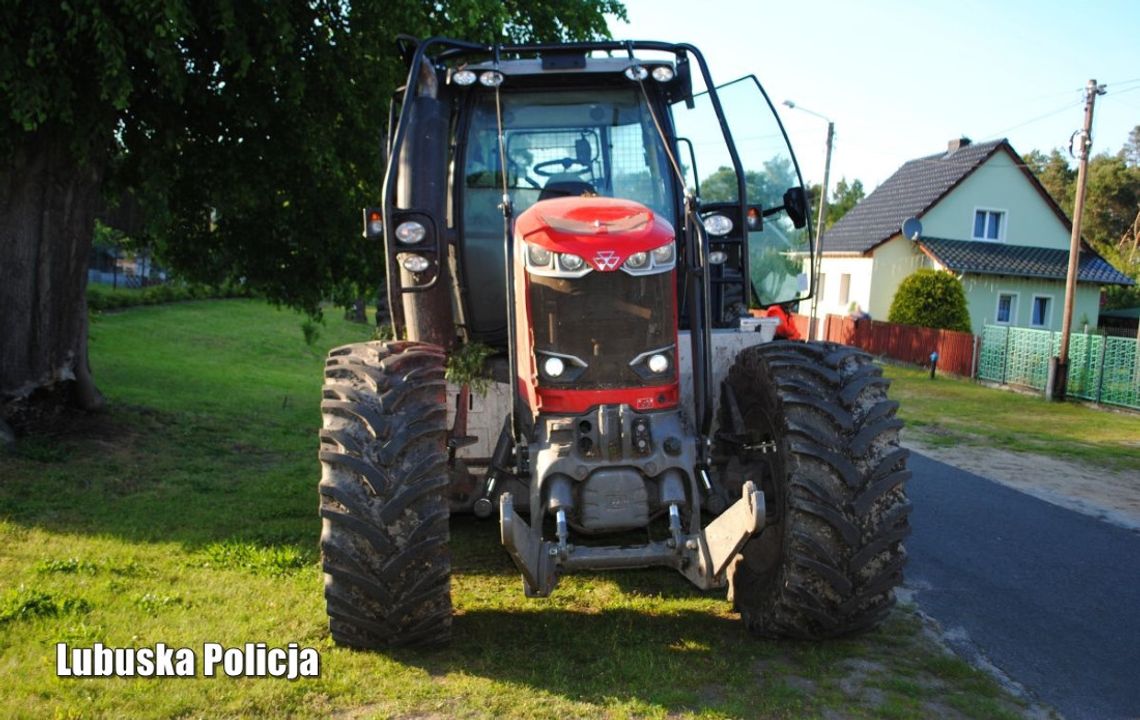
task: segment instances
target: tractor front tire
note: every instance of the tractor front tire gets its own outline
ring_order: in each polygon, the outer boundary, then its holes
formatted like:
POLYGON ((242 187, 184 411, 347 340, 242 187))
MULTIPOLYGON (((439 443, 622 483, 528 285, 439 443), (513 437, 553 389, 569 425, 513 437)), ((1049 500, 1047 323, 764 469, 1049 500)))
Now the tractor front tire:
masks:
POLYGON ((734 458, 746 476, 759 477, 766 496, 768 525, 748 541, 729 569, 730 597, 750 632, 757 636, 815 639, 837 637, 869 629, 882 620, 894 604, 894 589, 901 583, 906 554, 902 541, 909 533, 910 504, 905 493, 907 451, 899 446, 900 420, 895 417, 898 405, 886 398, 887 380, 865 352, 831 343, 772 342, 740 353, 726 381, 735 401, 735 422, 743 425, 742 441, 737 445, 734 458))
POLYGON ((449 534, 449 507, 445 495, 447 484, 445 354, 437 346, 411 342, 369 342, 332 349, 326 363, 322 405, 320 511, 322 519, 321 556, 329 626, 333 639, 339 644, 361 648, 382 648, 401 645, 439 645, 449 641, 451 620, 449 534))

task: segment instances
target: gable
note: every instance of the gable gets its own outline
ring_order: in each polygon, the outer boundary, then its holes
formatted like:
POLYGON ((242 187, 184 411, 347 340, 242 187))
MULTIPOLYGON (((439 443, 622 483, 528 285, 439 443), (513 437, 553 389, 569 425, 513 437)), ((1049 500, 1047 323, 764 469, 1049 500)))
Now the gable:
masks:
POLYGON ((1058 216, 1058 209, 1031 176, 1027 176, 1020 159, 1011 152, 999 152, 992 155, 921 216, 924 236, 965 240, 972 240, 975 214, 978 209, 1003 212, 1001 242, 1008 245, 1038 247, 1065 250, 1069 247, 1071 231, 1067 221, 1058 216))
POLYGON ((865 252, 885 241, 900 231, 903 222, 909 217, 923 217, 924 213, 944 197, 980 165, 1007 144, 1003 139, 984 143, 961 145, 941 153, 909 161, 841 218, 833 227, 824 233, 823 242, 824 252, 865 252))

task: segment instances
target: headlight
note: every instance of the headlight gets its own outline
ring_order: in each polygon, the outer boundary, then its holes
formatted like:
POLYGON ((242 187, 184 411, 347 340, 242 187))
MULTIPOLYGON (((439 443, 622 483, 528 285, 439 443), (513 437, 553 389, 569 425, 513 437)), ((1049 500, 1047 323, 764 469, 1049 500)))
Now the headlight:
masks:
POLYGON ((725 263, 727 259, 727 253, 723 251, 713 251, 709 253, 709 263, 713 265, 719 265, 725 263))
POLYGON ((672 242, 667 244, 653 250, 653 260, 658 265, 665 265, 673 262, 674 258, 674 246, 672 242))
POLYGON ((479 76, 479 82, 486 87, 497 87, 501 85, 505 77, 500 72, 492 70, 484 72, 479 76))
POLYGON ((625 264, 629 269, 638 270, 647 266, 649 258, 648 252, 636 252, 629 256, 625 262, 625 264))
POLYGON ((426 229, 419 221, 406 221, 397 226, 395 235, 398 241, 404 244, 416 244, 422 241, 426 235, 426 229))
POLYGON ((644 80, 649 74, 645 67, 640 65, 633 65, 626 68, 624 72, 625 76, 631 80, 638 81, 644 80))
POLYGON ((527 249, 529 263, 533 266, 540 267, 549 267, 551 261, 552 253, 546 249, 532 244, 528 244, 527 249))
POLYGON ((559 255, 559 263, 564 270, 572 272, 575 272, 581 269, 584 265, 584 260, 580 256, 568 253, 563 253, 559 255))
POLYGON ((468 69, 456 70, 452 75, 452 82, 461 86, 468 86, 474 84, 477 78, 476 73, 468 69))
POLYGON ((544 371, 547 376, 556 378, 561 376, 565 370, 565 364, 563 360, 557 357, 548 357, 543 364, 544 371))
POLYGON ((425 272, 430 266, 430 261, 426 258, 420 255, 412 254, 407 254, 402 256, 401 265, 407 270, 411 272, 425 272))
POLYGON ((659 82, 668 82, 674 79, 674 72, 672 68, 667 66, 658 66, 653 69, 652 75, 655 80, 659 82))
POLYGON ((703 225, 708 233, 715 236, 723 236, 728 234, 733 228, 733 223, 731 219, 724 215, 718 214, 713 214, 703 219, 703 225))
POLYGON ((665 372, 669 366, 668 358, 662 354, 654 354, 647 359, 647 366, 650 371, 656 374, 659 374, 665 372))

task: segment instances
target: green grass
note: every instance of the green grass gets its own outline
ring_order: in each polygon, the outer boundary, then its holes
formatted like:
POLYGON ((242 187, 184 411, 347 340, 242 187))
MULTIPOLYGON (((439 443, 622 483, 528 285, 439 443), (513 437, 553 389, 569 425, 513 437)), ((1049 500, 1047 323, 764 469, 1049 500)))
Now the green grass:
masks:
POLYGON ((982 385, 958 378, 940 375, 932 381, 927 371, 898 365, 888 365, 884 371, 892 379, 891 397, 901 403, 900 416, 907 422, 907 435, 934 446, 971 445, 1042 454, 1112 469, 1140 471, 1140 413, 1112 410, 1075 402, 1049 402, 1040 397, 982 385))
POLYGON ((677 574, 661 571, 568 576, 550 600, 526 600, 493 522, 457 517, 452 525, 454 641, 446 650, 372 653, 335 648, 328 638, 317 552, 316 437, 324 348, 367 338, 371 329, 329 319, 317 347, 305 345, 300 316, 253 301, 231 300, 142 308, 103 318, 94 326, 93 363, 96 377, 111 402, 110 414, 58 421, 0 461, 0 717, 135 717, 321 716, 431 718, 464 717, 859 717, 1019 717, 1024 709, 986 677, 929 641, 913 611, 900 608, 880 630, 858 639, 823 644, 750 641, 720 593, 699 593, 677 574), (207 678, 183 679, 57 679, 53 670, 56 644, 144 646, 159 642, 201 650, 205 642, 313 646, 321 652, 321 677, 296 680, 207 678))

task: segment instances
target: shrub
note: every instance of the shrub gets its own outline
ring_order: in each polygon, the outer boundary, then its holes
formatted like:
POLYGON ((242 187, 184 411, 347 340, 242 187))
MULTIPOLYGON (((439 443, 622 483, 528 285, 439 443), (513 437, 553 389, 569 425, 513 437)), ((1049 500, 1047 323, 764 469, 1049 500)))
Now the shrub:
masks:
POLYGON ((920 269, 903 280, 897 290, 889 312, 888 322, 907 325, 970 332, 971 326, 964 289, 960 281, 952 273, 927 269, 920 269))
POLYGON ((252 294, 244 286, 234 283, 229 283, 219 286, 172 284, 151 285, 142 289, 114 289, 99 285, 89 285, 87 291, 88 311, 95 312, 121 309, 143 305, 154 305, 200 299, 221 298, 248 297, 252 294))

